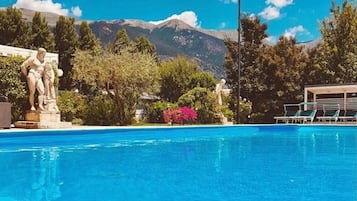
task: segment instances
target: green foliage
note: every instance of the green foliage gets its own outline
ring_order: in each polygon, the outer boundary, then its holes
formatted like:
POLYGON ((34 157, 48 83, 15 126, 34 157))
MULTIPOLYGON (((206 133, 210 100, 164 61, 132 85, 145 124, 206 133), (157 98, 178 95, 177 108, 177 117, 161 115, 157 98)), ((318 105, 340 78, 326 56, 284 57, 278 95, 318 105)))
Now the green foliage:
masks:
POLYGON ((195 88, 196 87, 209 88, 207 89, 214 90, 215 88, 215 86, 217 82, 212 73, 204 72, 197 72, 192 74, 191 74, 189 78, 188 88, 191 89, 195 88))
MULTIPOLYGON (((257 17, 253 18, 248 16, 244 16, 241 21, 242 25, 242 37, 245 43, 241 43, 240 70, 239 72, 237 60, 238 54, 237 42, 229 40, 224 40, 228 51, 225 57, 224 67, 226 68, 227 78, 227 84, 232 88, 232 95, 234 95, 231 100, 230 107, 234 112, 235 120, 237 121, 238 100, 241 98, 237 97, 238 93, 238 89, 240 86, 240 93, 242 97, 246 97, 253 102, 253 106, 261 107, 262 101, 266 99, 265 95, 269 90, 266 82, 274 82, 274 79, 268 78, 267 73, 272 72, 272 70, 266 70, 262 62, 264 52, 267 47, 262 43, 263 39, 267 37, 267 24, 260 24, 260 19, 257 17), (240 72, 240 84, 238 76, 240 72)), ((256 108, 255 112, 261 110, 261 108, 256 108)))
POLYGON ((101 95, 94 97, 94 98, 89 104, 90 109, 86 120, 86 124, 93 125, 101 125, 105 126, 110 125, 116 125, 118 121, 117 110, 117 108, 110 96, 106 95, 101 95))
POLYGON ((54 49, 54 40, 49 28, 48 23, 45 18, 44 16, 43 18, 40 12, 36 12, 34 16, 33 16, 31 28, 31 34, 30 45, 32 49, 37 49, 41 47, 46 49, 48 52, 52 52, 54 49))
POLYGON ((303 73, 302 79, 303 79, 302 83, 306 85, 310 85, 323 84, 329 83, 329 80, 328 82, 330 76, 326 67, 326 63, 323 58, 324 58, 324 54, 322 49, 322 45, 318 44, 317 46, 307 50, 308 59, 307 62, 306 66, 303 73))
POLYGON ((321 26, 321 31, 323 42, 322 46, 323 60, 322 67, 325 67, 323 76, 327 78, 327 83, 348 83, 357 82, 357 8, 357 4, 344 0, 341 7, 333 4, 331 9, 332 17, 324 20, 321 26))
MULTIPOLYGON (((228 121, 233 121, 235 117, 236 114, 230 109, 233 108, 237 108, 237 106, 233 104, 237 104, 239 102, 236 100, 236 96, 229 95, 227 96, 223 96, 223 106, 221 106, 221 112, 227 117, 228 121), (231 115, 230 117, 232 111, 233 115, 233 119, 230 119, 231 115), (228 107, 226 106, 227 104, 228 106, 228 107)), ((251 116, 255 114, 254 112, 252 115, 252 102, 251 102, 245 98, 241 98, 239 104, 240 102, 240 108, 239 106, 240 111, 239 115, 240 121, 239 123, 251 123, 251 116)))
POLYGON ((83 21, 80 26, 79 35, 79 49, 82 50, 86 50, 90 51, 94 54, 97 55, 100 53, 101 49, 98 38, 95 36, 91 29, 86 21, 83 21))
POLYGON ((60 89, 71 89, 73 84, 72 81, 72 70, 73 66, 72 63, 73 55, 78 45, 78 41, 77 34, 74 25, 75 18, 67 18, 63 16, 60 16, 57 22, 54 30, 55 38, 55 47, 59 54, 59 66, 63 71, 63 76, 60 83, 60 89))
POLYGON ((27 96, 26 85, 26 78, 21 75, 20 70, 20 66, 25 59, 18 57, 0 57, 0 94, 8 97, 9 101, 12 105, 12 121, 14 122, 18 120, 23 119, 22 113, 29 107, 27 96))
POLYGON ((147 105, 147 106, 145 110, 145 115, 147 122, 154 123, 160 123, 164 122, 163 115, 163 111, 168 108, 177 108, 178 106, 179 105, 167 102, 158 101, 147 105))
POLYGON ((78 93, 76 93, 72 91, 60 91, 57 100, 57 104, 61 113, 61 120, 64 121, 72 122, 73 120, 80 121, 77 119, 81 119, 82 121, 88 117, 88 112, 90 111, 88 107, 88 103, 86 97, 78 93))
POLYGON ((22 14, 20 10, 14 7, 9 7, 5 9, 7 10, 1 10, 0 8, 0 44, 2 44, 6 45, 27 48, 29 48, 28 42, 29 40, 29 27, 24 20, 22 14))
POLYGON ((120 29, 122 30, 118 31, 115 39, 112 44, 109 45, 109 49, 112 53, 117 54, 119 54, 122 50, 127 48, 130 47, 131 43, 130 39, 125 29, 120 29))
POLYGON ((233 121, 234 119, 234 115, 233 111, 228 108, 229 107, 223 107, 222 109, 221 107, 221 111, 224 116, 225 117, 226 117, 228 121, 233 121))
MULTIPOLYGON (((251 18, 247 16, 242 21, 244 43, 242 43, 241 56, 241 77, 240 84, 241 96, 249 99, 252 103, 253 116, 260 116, 260 118, 253 120, 257 122, 268 122, 272 121, 274 115, 281 111, 282 103, 291 102, 297 102, 302 101, 303 89, 305 81, 309 80, 304 77, 304 73, 307 71, 308 57, 302 46, 298 46, 294 38, 290 38, 280 37, 276 45, 269 46, 265 45, 261 42, 267 35, 265 32, 267 28, 266 24, 261 24, 257 18, 251 18), (264 114, 262 116, 257 114, 264 114)), ((232 94, 238 94, 238 69, 235 63, 237 60, 237 43, 230 41, 226 41, 228 52, 226 56, 225 66, 227 70, 227 74, 228 84, 232 86, 232 94)), ((238 97, 234 97, 231 107, 236 113, 237 105, 238 97)), ((241 122, 245 122, 246 114, 240 116, 241 122)), ((314 66, 317 72, 318 67, 314 66)))
POLYGON ((274 115, 278 114, 283 104, 288 102, 301 102, 303 99, 303 91, 305 83, 302 83, 303 79, 303 74, 307 61, 307 56, 302 47, 297 45, 295 39, 289 38, 281 37, 275 46, 267 49, 264 53, 262 60, 262 64, 265 74, 264 84, 268 87, 260 94, 252 99, 250 96, 249 98, 253 103, 253 111, 265 111, 266 115, 265 118, 265 122, 271 121, 274 115), (263 93, 264 100, 260 97, 263 93))
POLYGON ((162 99, 171 102, 176 102, 180 96, 192 89, 191 87, 196 84, 200 82, 200 76, 194 73, 200 73, 198 66, 195 62, 189 60, 182 56, 180 56, 173 60, 162 62, 160 68, 160 83, 161 89, 159 94, 162 99))
POLYGON ((104 89, 110 94, 116 107, 120 126, 130 124, 135 114, 135 107, 141 94, 145 92, 150 93, 157 90, 157 79, 158 75, 157 70, 157 65, 155 59, 151 55, 138 52, 130 52, 128 48, 121 50, 120 54, 115 54, 107 52, 99 56, 92 55, 88 52, 82 51, 76 51, 74 62, 74 79, 85 83, 93 88, 104 89))
POLYGON ((178 105, 181 106, 186 106, 192 108, 196 110, 198 115, 197 120, 200 123, 214 123, 218 122, 217 114, 219 114, 219 110, 215 95, 215 94, 206 88, 197 87, 193 89, 182 95, 178 100, 178 105))
POLYGON ((156 58, 157 58, 156 52, 156 48, 155 48, 154 44, 151 43, 148 39, 143 36, 140 36, 136 38, 135 37, 134 44, 136 51, 142 52, 143 53, 147 53, 151 55, 156 58))

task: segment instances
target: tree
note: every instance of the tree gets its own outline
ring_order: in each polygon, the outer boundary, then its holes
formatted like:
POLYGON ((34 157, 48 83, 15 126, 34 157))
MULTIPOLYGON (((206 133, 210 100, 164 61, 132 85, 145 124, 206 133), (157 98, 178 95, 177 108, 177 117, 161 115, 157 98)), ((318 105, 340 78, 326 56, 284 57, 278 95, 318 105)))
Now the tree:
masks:
POLYGON ((239 86, 241 90, 241 96, 247 98, 253 103, 253 107, 259 105, 259 101, 261 101, 262 91, 266 90, 265 79, 265 73, 261 61, 263 52, 267 46, 263 44, 263 40, 267 37, 267 25, 261 23, 259 18, 246 15, 241 19, 242 29, 242 36, 240 56, 240 72, 241 76, 240 81, 240 87, 238 81, 238 67, 237 58, 238 54, 237 42, 229 40, 224 41, 228 51, 225 56, 224 68, 226 68, 227 78, 227 83, 232 89, 232 96, 230 107, 235 113, 234 117, 237 117, 237 112, 238 100, 242 98, 237 96, 239 86))
POLYGON ((37 49, 41 47, 46 49, 46 50, 50 52, 54 50, 54 45, 53 36, 52 36, 49 28, 48 23, 44 17, 42 17, 40 12, 36 12, 34 16, 33 16, 31 28, 31 34, 30 45, 32 49, 37 49))
POLYGON ((267 122, 272 121, 274 115, 282 111, 282 106, 284 103, 299 102, 303 100, 303 90, 305 83, 303 83, 303 74, 307 61, 307 56, 304 51, 303 46, 297 46, 295 38, 280 37, 276 45, 269 48, 264 53, 262 60, 262 68, 265 73, 265 77, 263 77, 264 83, 266 87, 259 95, 265 98, 264 99, 258 98, 251 100, 253 103, 253 111, 264 114, 262 121, 267 122))
MULTIPOLYGON (((160 66, 160 77, 161 75, 160 84, 161 88, 159 94, 162 99, 171 102, 176 102, 181 95, 192 89, 191 87, 196 87, 195 84, 199 85, 196 81, 197 75, 200 71, 196 62, 190 61, 184 56, 180 56, 172 60, 163 62, 162 62, 160 66)), ((202 83, 204 82, 202 78, 202 83)), ((205 87, 204 85, 200 87, 205 87)), ((212 86, 207 86, 210 87, 212 86)))
POLYGON ((197 112, 197 121, 200 123, 215 123, 219 121, 217 114, 219 114, 219 109, 217 101, 214 93, 206 88, 197 87, 193 89, 182 95, 178 100, 178 105, 181 106, 186 106, 192 108, 194 108, 197 112))
POLYGON ((117 32, 116 37, 112 44, 109 45, 109 50, 114 53, 117 54, 119 54, 120 53, 122 49, 129 47, 131 45, 131 41, 125 29, 122 29, 117 32))
POLYGON ((199 71, 194 73, 189 76, 189 80, 188 87, 190 89, 192 89, 196 87, 201 87, 209 89, 213 91, 215 88, 217 81, 212 73, 199 71))
POLYGON ((321 65, 326 67, 326 73, 330 77, 326 78, 328 83, 351 83, 357 81, 357 8, 356 4, 354 5, 347 0, 343 0, 342 7, 336 6, 333 2, 331 11, 332 17, 323 21, 321 27, 322 40, 323 40, 322 48, 324 59, 323 63, 321 65))
POLYGON ((21 11, 17 9, 14 7, 9 7, 5 10, 0 10, 0 44, 26 48, 29 48, 28 42, 29 40, 29 28, 25 21, 23 19, 21 11))
POLYGON ((154 45, 146 38, 144 36, 140 36, 136 38, 135 37, 134 44, 136 51, 142 52, 143 53, 147 53, 157 58, 156 49, 154 45))
POLYGON ((79 33, 79 49, 82 50, 86 50, 90 51, 94 54, 97 55, 99 54, 101 49, 98 38, 95 36, 91 29, 89 25, 86 21, 83 21, 80 26, 79 33))
POLYGON ((114 54, 110 52, 106 52, 101 55, 97 56, 91 54, 87 51, 76 51, 74 62, 74 79, 85 83, 91 86, 106 90, 112 97, 115 106, 118 112, 114 113, 118 116, 120 126, 130 124, 135 114, 135 106, 143 92, 149 93, 157 89, 157 80, 158 76, 157 71, 158 67, 154 57, 148 54, 137 52, 131 52, 129 48, 125 48, 120 51, 120 54, 114 54))
POLYGON ((326 62, 324 61, 324 57, 323 48, 321 43, 320 43, 316 46, 306 50, 307 51, 307 55, 308 57, 306 66, 303 73, 302 79, 303 79, 302 83, 306 85, 310 85, 325 84, 329 83, 330 77, 330 73, 326 67, 326 62))
POLYGON ((55 36, 55 47, 59 54, 59 66, 63 71, 64 74, 60 83, 60 89, 69 89, 73 86, 72 79, 72 69, 73 67, 72 62, 73 56, 78 45, 78 40, 76 31, 74 25, 74 18, 67 18, 63 16, 60 16, 56 24, 54 32, 55 36))

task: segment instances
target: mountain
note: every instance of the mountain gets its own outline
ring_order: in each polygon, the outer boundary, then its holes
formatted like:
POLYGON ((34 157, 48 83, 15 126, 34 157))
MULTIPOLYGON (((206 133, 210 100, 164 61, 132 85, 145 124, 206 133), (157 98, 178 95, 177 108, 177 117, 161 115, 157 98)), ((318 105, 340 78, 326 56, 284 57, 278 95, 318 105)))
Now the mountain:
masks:
MULTIPOLYGON (((223 42, 225 38, 232 37, 232 40, 236 39, 237 33, 236 31, 221 31, 200 29, 192 27, 180 20, 169 20, 157 25, 138 20, 126 20, 100 21, 88 21, 93 33, 98 37, 101 42, 102 46, 104 46, 115 39, 116 33, 120 30, 124 28, 132 40, 139 36, 144 36, 150 40, 156 47, 157 53, 162 60, 173 58, 179 55, 184 55, 191 59, 197 61, 202 70, 213 73, 217 79, 225 77, 225 71, 223 66, 224 56, 227 50, 223 42)), ((56 23, 58 21, 59 15, 51 13, 42 13, 48 22, 49 25, 53 27, 56 23)), ((23 12, 23 17, 26 21, 31 22, 34 15, 35 11, 24 9, 19 9, 23 12)), ((78 27, 81 21, 76 20, 76 24, 78 27)))
MULTIPOLYGON (((140 20, 135 20, 121 19, 123 20, 101 21, 88 21, 93 33, 98 37, 103 47, 114 40, 117 32, 122 29, 126 29, 127 33, 132 40, 139 36, 144 36, 150 40, 156 47, 157 53, 162 60, 173 58, 179 55, 184 55, 191 59, 197 61, 202 70, 213 73, 217 79, 224 78, 225 76, 225 70, 223 66, 225 53, 228 51, 224 44, 224 39, 229 38, 234 41, 238 41, 238 34, 236 30, 206 30, 192 27, 182 21, 175 19, 163 22, 163 23, 156 25, 140 20)), ((51 13, 41 13, 47 20, 49 25, 53 27, 56 23, 58 21, 59 15, 51 13)), ((25 9, 21 9, 23 16, 26 21, 31 22, 35 11, 25 9)), ((309 48, 316 46, 321 41, 319 40, 299 44, 309 48)), ((79 30, 80 20, 76 20, 77 31, 79 30)))
POLYGON ((119 30, 125 28, 130 38, 133 39, 139 36, 144 36, 150 40, 156 47, 157 53, 161 59, 166 59, 175 57, 179 55, 184 55, 197 61, 203 70, 211 72, 218 78, 225 77, 225 72, 222 66, 224 61, 224 56, 227 50, 223 42, 223 39, 214 35, 214 33, 208 34, 190 26, 179 20, 172 20, 156 25, 150 24, 142 21, 134 20, 119 20, 115 21, 96 21, 91 23, 90 26, 97 37, 101 39, 102 46, 114 40, 116 34, 119 30))

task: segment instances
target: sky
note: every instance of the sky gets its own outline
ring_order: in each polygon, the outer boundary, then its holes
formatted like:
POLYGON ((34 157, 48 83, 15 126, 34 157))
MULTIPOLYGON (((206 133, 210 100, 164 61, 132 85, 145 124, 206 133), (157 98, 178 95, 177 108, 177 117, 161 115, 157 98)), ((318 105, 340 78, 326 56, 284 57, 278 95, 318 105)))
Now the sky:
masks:
MULTIPOLYGON (((74 17, 83 20, 103 20, 136 19, 156 24, 169 19, 180 19, 193 27, 205 29, 224 30, 238 29, 238 0, 100 0, 0 0, 0 7, 4 7, 13 6, 19 8, 25 8, 40 11, 57 13, 61 15, 74 17)), ((241 0, 241 15, 258 16, 262 22, 268 24, 268 30, 269 40, 274 43, 279 37, 283 35, 296 38, 298 42, 305 42, 321 38, 320 31, 320 23, 325 19, 330 17, 331 0, 241 0)), ((339 6, 344 0, 335 0, 339 6)))

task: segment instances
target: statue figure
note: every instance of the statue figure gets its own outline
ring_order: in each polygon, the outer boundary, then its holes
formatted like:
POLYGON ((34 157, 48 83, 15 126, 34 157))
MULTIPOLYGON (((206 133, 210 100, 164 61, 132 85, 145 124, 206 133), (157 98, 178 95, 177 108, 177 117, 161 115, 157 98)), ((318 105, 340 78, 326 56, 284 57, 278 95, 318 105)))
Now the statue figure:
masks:
POLYGON ((55 74, 51 64, 48 62, 46 62, 44 71, 43 78, 44 85, 46 98, 49 99, 56 99, 55 88, 54 84, 55 78, 55 74))
POLYGON ((37 52, 36 57, 31 57, 22 63, 21 68, 21 72, 27 77, 27 81, 29 89, 29 102, 31 106, 31 110, 34 111, 36 110, 35 106, 34 101, 35 90, 37 89, 38 93, 38 100, 39 108, 40 110, 44 110, 43 104, 45 91, 44 90, 44 85, 42 80, 43 72, 45 68, 45 63, 44 58, 46 54, 46 50, 43 48, 39 48, 37 52))
POLYGON ((226 82, 225 79, 221 79, 219 83, 215 85, 217 86, 216 87, 215 91, 217 95, 218 103, 220 105, 224 104, 222 102, 222 91, 224 86, 226 82))
POLYGON ((59 111, 56 100, 56 95, 54 83, 55 79, 55 74, 52 65, 48 62, 46 62, 44 71, 43 75, 43 79, 45 91, 45 98, 44 102, 46 106, 45 109, 45 110, 59 112, 59 111))

